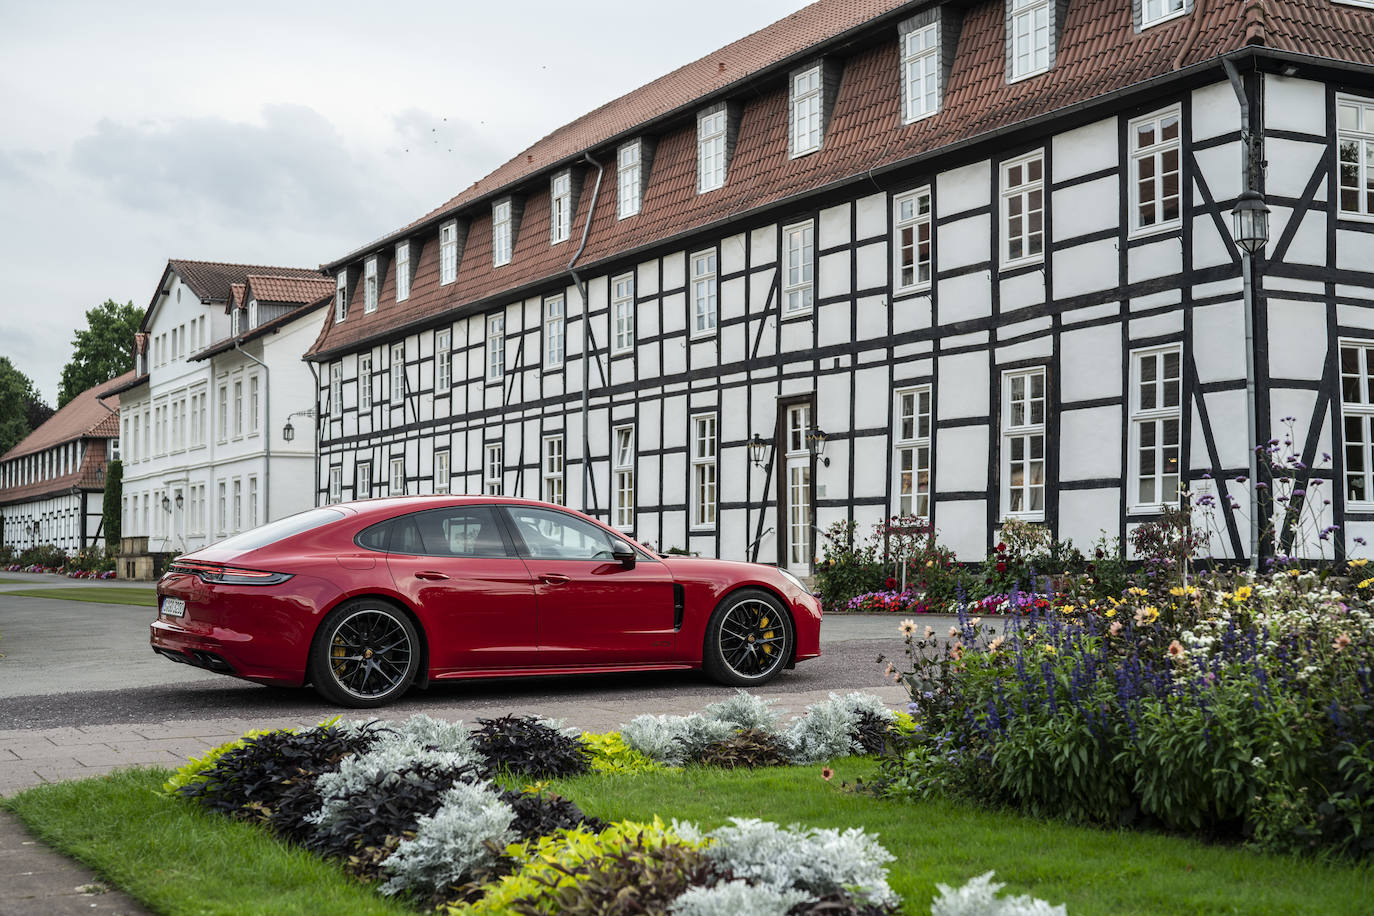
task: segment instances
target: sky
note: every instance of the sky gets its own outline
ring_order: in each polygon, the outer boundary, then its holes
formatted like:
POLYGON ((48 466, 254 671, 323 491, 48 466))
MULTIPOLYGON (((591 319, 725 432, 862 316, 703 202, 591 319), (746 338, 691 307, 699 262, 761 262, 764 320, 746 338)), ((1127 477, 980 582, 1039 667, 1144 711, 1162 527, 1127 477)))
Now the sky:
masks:
POLYGON ((169 257, 314 268, 423 215, 557 127, 655 78, 803 7, 806 0, 587 0, 574 4, 540 0, 377 3, 300 0, 214 4, 197 0, 131 3, 0 0, 0 247, 0 350, 55 404, 60 373, 87 310, 110 298, 146 308, 169 257))

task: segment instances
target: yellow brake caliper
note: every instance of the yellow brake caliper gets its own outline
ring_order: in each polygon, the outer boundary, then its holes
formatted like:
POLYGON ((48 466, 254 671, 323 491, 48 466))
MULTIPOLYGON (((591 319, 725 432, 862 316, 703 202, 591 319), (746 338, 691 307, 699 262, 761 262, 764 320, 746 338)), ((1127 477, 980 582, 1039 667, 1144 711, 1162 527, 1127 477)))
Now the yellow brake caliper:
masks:
MULTIPOLYGON (((761 619, 759 624, 760 628, 766 628, 769 624, 769 618, 765 616, 761 619)), ((771 640, 774 636, 773 630, 768 630, 763 634, 763 638, 771 640)), ((773 652, 771 645, 765 644, 761 650, 766 654, 770 654, 773 652)))
POLYGON ((347 663, 343 660, 347 653, 341 639, 336 638, 332 646, 331 654, 332 658, 336 660, 332 663, 335 673, 341 675, 345 672, 347 663))

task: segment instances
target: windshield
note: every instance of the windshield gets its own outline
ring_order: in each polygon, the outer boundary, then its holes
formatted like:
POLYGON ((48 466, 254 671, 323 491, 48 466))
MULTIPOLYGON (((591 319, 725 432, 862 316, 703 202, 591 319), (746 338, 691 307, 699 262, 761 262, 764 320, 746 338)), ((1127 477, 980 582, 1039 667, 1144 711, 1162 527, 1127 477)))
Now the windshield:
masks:
POLYGON ((214 549, 245 552, 263 547, 289 537, 344 518, 345 514, 332 508, 316 508, 287 517, 230 537, 211 545, 214 549))

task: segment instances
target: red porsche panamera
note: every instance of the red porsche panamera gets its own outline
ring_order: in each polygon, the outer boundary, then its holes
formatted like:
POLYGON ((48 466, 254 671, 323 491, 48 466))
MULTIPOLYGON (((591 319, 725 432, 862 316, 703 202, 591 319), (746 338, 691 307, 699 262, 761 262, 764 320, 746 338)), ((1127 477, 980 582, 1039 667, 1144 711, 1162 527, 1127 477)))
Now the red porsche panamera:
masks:
POLYGON ((159 615, 151 627, 151 648, 172 660, 262 683, 297 686, 309 682, 328 700, 351 707, 379 706, 400 696, 412 685, 453 678, 642 670, 703 669, 721 683, 738 686, 762 685, 796 662, 819 656, 820 604, 794 576, 773 566, 655 554, 587 516, 550 504, 506 498, 430 496, 378 499, 318 508, 246 532, 177 559, 158 584, 159 615))

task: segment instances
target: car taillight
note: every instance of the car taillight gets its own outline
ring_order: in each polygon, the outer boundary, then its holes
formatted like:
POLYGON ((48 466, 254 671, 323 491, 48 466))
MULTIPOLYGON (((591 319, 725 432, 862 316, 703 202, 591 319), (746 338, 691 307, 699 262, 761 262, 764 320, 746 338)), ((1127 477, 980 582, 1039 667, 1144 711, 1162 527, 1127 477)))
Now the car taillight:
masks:
POLYGON ((284 582, 292 578, 292 574, 235 567, 196 561, 180 561, 173 564, 168 571, 172 573, 180 573, 194 575, 206 582, 219 584, 270 585, 284 582))

